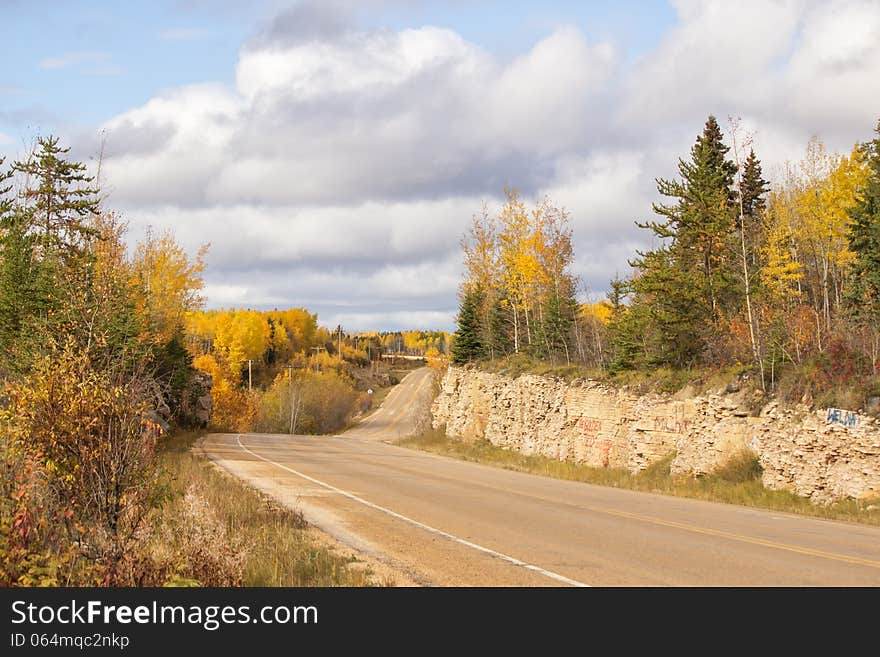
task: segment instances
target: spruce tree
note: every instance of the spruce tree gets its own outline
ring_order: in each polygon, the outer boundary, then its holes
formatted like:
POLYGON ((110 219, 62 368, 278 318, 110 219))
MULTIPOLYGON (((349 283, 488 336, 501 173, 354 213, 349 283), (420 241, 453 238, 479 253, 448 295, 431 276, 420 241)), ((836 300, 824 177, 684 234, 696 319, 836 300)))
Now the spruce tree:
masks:
POLYGON ((461 365, 478 360, 484 356, 484 347, 480 336, 482 332, 479 310, 482 302, 482 292, 476 287, 470 287, 464 293, 457 320, 458 326, 452 348, 452 362, 457 365, 461 365))
POLYGON ((644 306, 654 329, 647 339, 649 353, 645 354, 647 363, 686 366, 698 361, 706 345, 706 339, 727 311, 738 306, 738 292, 733 271, 730 245, 734 233, 736 194, 732 186, 737 166, 727 158, 728 147, 723 144, 721 131, 714 117, 710 116, 691 150, 690 160, 679 159, 679 180, 657 179, 658 192, 677 201, 672 205, 654 204, 654 210, 662 220, 637 224, 650 230, 664 242, 654 250, 642 252, 630 263, 639 272, 632 284, 635 306, 644 306))
MULTIPOLYGON (((12 171, 0 171, 0 241, 0 351, 4 356, 20 333, 23 316, 27 314, 28 308, 33 299, 32 280, 34 270, 33 251, 21 214, 14 211, 13 205, 8 195, 12 188, 8 182, 12 175, 12 171)), ((4 158, 0 158, 0 167, 4 162, 4 158)))
POLYGON ((769 182, 763 179, 761 163, 752 148, 743 166, 742 179, 740 187, 740 192, 742 197, 743 215, 754 220, 758 219, 765 208, 766 202, 765 195, 769 190, 769 182))
POLYGON ((723 143, 723 134, 715 117, 711 114, 707 120, 702 135, 697 138, 697 145, 701 150, 705 159, 705 167, 715 178, 715 184, 727 190, 728 204, 733 205, 737 197, 733 189, 733 183, 737 168, 734 162, 727 157, 730 148, 723 143))
POLYGON ((645 318, 642 306, 627 306, 624 301, 630 293, 630 284, 616 276, 610 283, 610 291, 605 295, 611 307, 611 314, 608 326, 610 338, 611 352, 609 360, 609 368, 612 373, 633 368, 640 364, 639 360, 641 343, 637 337, 644 334, 640 325, 640 318, 645 318))
POLYGON ((90 186, 94 179, 86 174, 86 167, 83 163, 70 161, 65 158, 70 149, 60 147, 58 138, 51 136, 37 140, 38 149, 25 161, 15 163, 13 168, 26 176, 27 185, 22 196, 32 209, 33 228, 39 235, 43 252, 54 251, 67 255, 80 250, 87 239, 94 236, 94 231, 88 226, 88 216, 98 212, 98 190, 90 186))
POLYGON ((6 351, 12 347, 21 333, 24 324, 34 310, 38 264, 35 259, 34 252, 33 237, 26 233, 26 225, 21 216, 10 213, 4 220, 3 236, 0 242, 0 351, 6 351))
POLYGON ((568 365, 571 361, 571 344, 572 330, 575 320, 578 306, 573 281, 565 280, 561 286, 549 294, 544 304, 541 323, 539 330, 546 353, 542 354, 555 363, 563 357, 568 365))
POLYGON ((496 294, 491 304, 488 319, 488 324, 483 333, 487 336, 485 344, 487 353, 492 358, 505 356, 511 353, 513 349, 513 345, 509 323, 509 313, 506 308, 507 300, 496 294))
POLYGON ((870 324, 876 328, 880 323, 880 120, 876 128, 877 137, 862 146, 869 169, 869 178, 856 204, 849 212, 852 221, 848 237, 850 248, 856 256, 851 266, 851 273, 846 297, 848 310, 851 316, 860 322, 870 324))

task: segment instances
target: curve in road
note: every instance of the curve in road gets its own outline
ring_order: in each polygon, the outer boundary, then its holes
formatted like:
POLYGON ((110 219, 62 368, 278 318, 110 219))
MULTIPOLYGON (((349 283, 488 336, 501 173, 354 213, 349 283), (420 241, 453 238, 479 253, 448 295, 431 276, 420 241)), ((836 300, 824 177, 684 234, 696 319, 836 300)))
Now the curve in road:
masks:
POLYGON ((357 428, 337 437, 248 434, 211 434, 202 443, 207 455, 228 470, 287 504, 301 509, 312 523, 349 545, 391 565, 419 584, 445 585, 880 585, 880 528, 801 517, 734 506, 603 487, 524 474, 406 449, 381 442, 401 436, 414 420, 413 412, 431 379, 424 368, 409 374, 375 414, 357 428))

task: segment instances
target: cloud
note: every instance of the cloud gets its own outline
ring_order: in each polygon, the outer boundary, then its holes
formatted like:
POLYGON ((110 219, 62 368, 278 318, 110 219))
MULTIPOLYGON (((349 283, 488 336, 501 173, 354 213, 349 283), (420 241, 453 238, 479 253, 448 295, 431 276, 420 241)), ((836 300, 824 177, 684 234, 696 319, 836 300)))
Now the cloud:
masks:
MULTIPOLYGON (((880 5, 870 0, 834 0, 830 2, 783 0, 768 2, 748 1, 735 3, 680 0, 675 4, 681 20, 654 52, 647 53, 631 77, 624 84, 625 92, 620 114, 622 122, 655 130, 692 126, 712 111, 723 121, 730 113, 748 119, 758 132, 758 146, 764 139, 780 141, 775 135, 796 135, 801 147, 811 134, 820 134, 833 148, 847 148, 876 118, 880 76, 880 5)), ((763 150, 762 154, 768 162, 795 156, 793 152, 763 150)))
POLYGON ((174 135, 164 148, 148 156, 122 151, 106 165, 113 171, 117 194, 126 201, 184 204, 323 204, 495 194, 508 183, 532 191, 551 183, 556 155, 573 144, 589 141, 590 102, 613 68, 614 52, 606 44, 590 45, 571 28, 555 32, 505 67, 452 31, 434 28, 423 29, 348 35, 334 41, 244 50, 238 63, 235 89, 201 86, 179 88, 115 119, 105 127, 124 144, 138 140, 127 135, 148 123, 175 122, 174 135))
POLYGON ((93 51, 71 51, 63 54, 44 58, 38 63, 41 69, 53 71, 57 70, 76 69, 81 73, 86 75, 103 76, 119 75, 124 71, 121 67, 113 63, 111 55, 107 52, 93 51))
POLYGON ((633 222, 650 218, 656 177, 675 177, 677 158, 685 156, 708 114, 742 116, 768 171, 800 153, 811 134, 821 134, 832 150, 848 149, 875 125, 880 85, 880 7, 874 2, 703 2, 675 1, 678 20, 656 47, 632 65, 613 43, 589 41, 575 27, 561 26, 508 60, 500 59, 448 28, 359 29, 355 4, 304 2, 278 14, 241 47, 233 84, 197 84, 170 89, 107 122, 104 175, 112 190, 112 203, 125 209, 134 228, 171 226, 190 249, 211 240, 207 294, 210 305, 309 306, 323 319, 359 328, 389 328, 403 322, 436 321, 451 328, 461 263, 458 241, 472 215, 485 200, 496 208, 505 185, 515 186, 529 198, 546 194, 572 212, 577 270, 590 292, 601 295, 614 273, 627 273, 627 260, 651 238, 633 222))
POLYGON ((299 2, 275 15, 258 33, 252 42, 259 49, 267 47, 285 47, 307 40, 326 40, 335 37, 349 29, 351 25, 351 10, 345 3, 329 0, 321 2, 308 1, 299 2))

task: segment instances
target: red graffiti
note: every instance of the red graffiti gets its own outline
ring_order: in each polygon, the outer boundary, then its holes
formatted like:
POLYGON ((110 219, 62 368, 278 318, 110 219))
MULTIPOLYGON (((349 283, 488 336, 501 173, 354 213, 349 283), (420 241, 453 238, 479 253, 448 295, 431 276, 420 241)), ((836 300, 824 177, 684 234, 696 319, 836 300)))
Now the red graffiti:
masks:
POLYGON ((582 417, 578 422, 578 426, 583 432, 585 442, 589 445, 597 436, 602 429, 603 425, 602 421, 594 418, 582 417))
POLYGON ((613 443, 609 440, 605 439, 596 442, 594 446, 596 449, 600 451, 602 458, 602 466, 608 468, 610 461, 610 451, 613 443))

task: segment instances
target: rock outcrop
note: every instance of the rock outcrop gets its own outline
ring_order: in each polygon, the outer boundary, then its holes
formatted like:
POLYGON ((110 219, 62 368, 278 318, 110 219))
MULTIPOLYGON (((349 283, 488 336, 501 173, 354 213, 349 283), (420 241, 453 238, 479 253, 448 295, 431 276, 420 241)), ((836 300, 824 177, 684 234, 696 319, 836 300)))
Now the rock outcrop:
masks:
POLYGON ((615 467, 637 472, 674 451, 671 472, 699 476, 711 472, 737 453, 749 448, 757 455, 764 470, 763 481, 769 488, 786 489, 822 502, 844 497, 864 498, 880 494, 880 423, 873 418, 835 409, 814 411, 805 406, 784 410, 774 403, 766 404, 759 414, 752 413, 753 401, 734 387, 721 393, 690 397, 652 394, 640 395, 589 379, 569 383, 557 378, 528 375, 513 378, 469 368, 450 367, 443 379, 440 392, 432 407, 433 426, 445 426, 448 434, 467 440, 485 439, 495 445, 527 454, 537 454, 599 467, 615 467))

